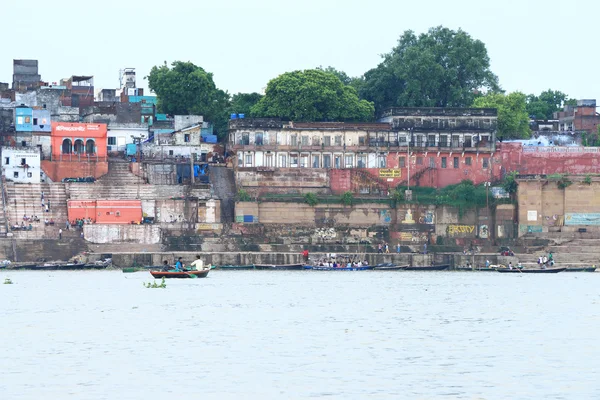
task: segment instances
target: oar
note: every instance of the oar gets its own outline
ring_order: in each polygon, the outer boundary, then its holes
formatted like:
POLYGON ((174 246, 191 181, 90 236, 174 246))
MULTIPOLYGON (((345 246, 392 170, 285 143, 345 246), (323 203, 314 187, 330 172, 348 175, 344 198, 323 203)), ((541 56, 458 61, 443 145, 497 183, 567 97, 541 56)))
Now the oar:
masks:
POLYGON ((187 272, 188 277, 194 279, 198 278, 197 277, 196 275, 190 272, 187 272))

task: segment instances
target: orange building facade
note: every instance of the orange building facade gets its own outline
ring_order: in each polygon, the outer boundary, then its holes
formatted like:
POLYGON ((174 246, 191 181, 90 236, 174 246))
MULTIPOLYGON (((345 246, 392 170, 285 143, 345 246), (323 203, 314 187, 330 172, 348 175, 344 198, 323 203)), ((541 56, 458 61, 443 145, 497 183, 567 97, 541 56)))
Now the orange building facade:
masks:
POLYGON ((88 159, 105 160, 107 155, 107 124, 52 122, 51 137, 52 160, 68 160, 85 158, 88 159))
POLYGON ((78 219, 91 219, 93 223, 100 224, 123 224, 140 223, 142 220, 142 209, 141 200, 68 200, 67 204, 68 210, 68 219, 72 224, 78 219))

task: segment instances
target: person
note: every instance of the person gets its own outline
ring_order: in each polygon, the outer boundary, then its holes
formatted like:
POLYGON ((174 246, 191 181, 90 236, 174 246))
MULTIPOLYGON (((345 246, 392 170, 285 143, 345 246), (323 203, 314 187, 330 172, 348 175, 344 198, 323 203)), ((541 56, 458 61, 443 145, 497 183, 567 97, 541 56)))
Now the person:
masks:
POLYGON ((59 227, 59 240, 63 239, 62 238, 62 232, 63 232, 61 227, 60 229, 59 227))
POLYGON ((555 265, 554 264, 554 261, 552 252, 550 252, 548 258, 548 260, 551 266, 555 265))
POLYGON ((42 190, 41 195, 41 199, 43 202, 44 198, 44 193, 42 190))
POLYGON ((196 255, 196 259, 195 261, 191 263, 191 265, 195 270, 200 271, 204 270, 204 263, 201 259, 200 255, 196 255))
POLYGON ((379 243, 378 246, 378 253, 383 253, 383 247, 381 243, 379 243))
POLYGON ((398 254, 402 253, 401 252, 401 245, 399 241, 396 247, 397 253, 398 254))
POLYGON ((424 249, 424 254, 427 254, 427 243, 425 243, 423 247, 424 249))
POLYGON ((509 266, 508 264, 509 269, 511 269, 512 271, 513 267, 512 262, 509 262, 509 266))
POLYGON ((388 254, 389 252, 389 247, 388 243, 385 243, 385 253, 388 254))
POLYGON ((544 255, 542 260, 542 264, 545 266, 547 266, 548 260, 547 256, 544 255))
POLYGON ((182 257, 179 257, 175 265, 175 271, 183 271, 184 265, 182 261, 182 257))
POLYGON ((21 229, 22 227, 24 230, 25 226, 24 221, 22 221, 21 225, 21 229))
POLYGON ((163 261, 163 266, 162 271, 165 272, 169 271, 170 267, 169 268, 168 261, 166 260, 163 261))
POLYGON ((519 261, 517 265, 517 267, 518 269, 522 269, 522 265, 520 261, 519 261))
POLYGON ((49 213, 49 205, 47 205, 45 206, 46 212, 47 213, 49 213))
POLYGON ((47 219, 46 217, 44 221, 45 225, 48 225, 49 223, 48 217, 47 219))
POLYGON ((539 256, 537 262, 540 267, 542 263, 542 256, 539 256))
POLYGON ((302 253, 303 257, 305 262, 308 262, 309 258, 309 251, 306 249, 304 249, 302 253))
POLYGON ((485 264, 486 268, 489 268, 490 266, 490 262, 487 258, 485 264))
POLYGON ((81 239, 84 239, 84 232, 82 231, 81 230, 80 235, 81 239))

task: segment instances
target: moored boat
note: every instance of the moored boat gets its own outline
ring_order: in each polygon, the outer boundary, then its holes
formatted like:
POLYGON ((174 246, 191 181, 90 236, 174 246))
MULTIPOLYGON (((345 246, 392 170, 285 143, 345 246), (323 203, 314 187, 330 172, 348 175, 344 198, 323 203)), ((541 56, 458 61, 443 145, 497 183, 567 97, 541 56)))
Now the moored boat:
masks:
POLYGON ((210 270, 194 271, 163 271, 153 270, 155 271, 150 271, 151 275, 155 278, 206 278, 210 270))
POLYGON ((558 273, 566 270, 566 266, 561 268, 557 268, 535 269, 519 269, 515 268, 511 269, 507 268, 500 268, 496 269, 497 272, 506 273, 558 273))
POLYGON ((403 270, 408 271, 438 271, 445 270, 449 268, 449 264, 444 264, 442 265, 421 266, 408 266, 403 270))
POLYGON ((590 267, 567 267, 565 271, 566 272, 594 272, 596 271, 596 267, 594 266, 590 267))
MULTIPOLYGON (((74 270, 85 269, 85 263, 45 263, 43 264, 36 265, 28 269, 37 270, 74 270)), ((106 267, 101 267, 104 268, 106 267)))
POLYGON ((361 271, 373 269, 374 268, 369 266, 355 267, 339 267, 317 266, 304 266, 304 269, 323 271, 361 271))
POLYGON ((220 266, 212 266, 211 269, 234 270, 246 270, 255 269, 255 265, 222 265, 220 266))
POLYGON ((401 266, 397 265, 390 265, 380 266, 378 265, 372 268, 375 270, 381 270, 385 271, 390 270, 406 270, 408 267, 408 265, 401 266))
POLYGON ((480 268, 462 267, 455 267, 454 270, 459 271, 479 271, 483 272, 488 271, 496 271, 496 268, 488 268, 484 267, 480 268))
POLYGON ((304 265, 300 263, 298 264, 254 264, 255 269, 262 270, 302 270, 304 269, 304 265))

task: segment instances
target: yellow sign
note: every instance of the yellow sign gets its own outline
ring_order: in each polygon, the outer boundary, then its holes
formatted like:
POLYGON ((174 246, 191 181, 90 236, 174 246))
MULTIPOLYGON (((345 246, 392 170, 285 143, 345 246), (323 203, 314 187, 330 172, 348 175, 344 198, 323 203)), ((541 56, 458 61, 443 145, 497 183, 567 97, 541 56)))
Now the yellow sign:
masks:
POLYGON ((401 177, 401 170, 399 169, 379 169, 379 177, 386 178, 397 178, 401 177))
POLYGON ((474 233, 475 227, 474 225, 450 225, 447 227, 447 231, 449 235, 464 234, 470 234, 474 233))

